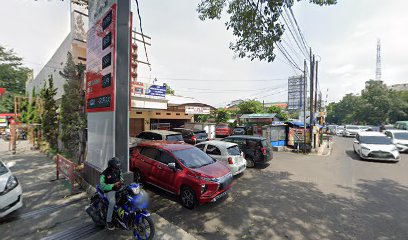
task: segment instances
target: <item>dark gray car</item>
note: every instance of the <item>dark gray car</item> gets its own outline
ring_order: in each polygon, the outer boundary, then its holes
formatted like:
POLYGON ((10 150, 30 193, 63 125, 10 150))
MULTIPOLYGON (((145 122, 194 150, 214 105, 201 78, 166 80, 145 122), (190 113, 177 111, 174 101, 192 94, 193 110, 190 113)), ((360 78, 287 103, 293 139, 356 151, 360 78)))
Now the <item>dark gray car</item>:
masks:
POLYGON ((221 140, 234 143, 237 143, 240 150, 244 153, 244 157, 247 161, 247 167, 254 167, 258 163, 264 163, 268 162, 273 159, 273 148, 269 141, 266 138, 254 136, 240 135, 232 135, 221 140))

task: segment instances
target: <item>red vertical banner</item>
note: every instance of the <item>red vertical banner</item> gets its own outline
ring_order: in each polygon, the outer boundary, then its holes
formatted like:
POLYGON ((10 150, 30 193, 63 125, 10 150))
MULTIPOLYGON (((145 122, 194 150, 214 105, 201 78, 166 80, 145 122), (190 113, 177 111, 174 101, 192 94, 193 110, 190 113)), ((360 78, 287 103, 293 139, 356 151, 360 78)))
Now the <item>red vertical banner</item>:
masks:
POLYGON ((87 39, 87 62, 86 66, 87 70, 86 81, 86 112, 95 112, 114 111, 115 89, 115 75, 116 53, 116 21, 117 11, 116 4, 113 4, 101 18, 89 29, 87 39))
POLYGON ((130 54, 129 52, 130 56, 129 71, 129 111, 131 111, 131 104, 132 94, 131 96, 132 88, 132 73, 133 55, 133 41, 132 32, 133 34, 132 28, 133 14, 131 11, 130 16, 130 50, 129 48, 130 54))

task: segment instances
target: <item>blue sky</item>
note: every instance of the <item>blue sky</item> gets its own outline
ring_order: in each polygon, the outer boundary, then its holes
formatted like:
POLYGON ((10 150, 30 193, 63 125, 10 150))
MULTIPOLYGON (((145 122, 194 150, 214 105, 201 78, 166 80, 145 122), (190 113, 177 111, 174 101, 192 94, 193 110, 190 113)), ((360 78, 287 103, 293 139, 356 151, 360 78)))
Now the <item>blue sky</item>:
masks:
MULTIPOLYGON (((143 24, 144 33, 152 38, 152 46, 147 49, 152 68, 151 72, 145 67, 140 67, 139 75, 143 81, 151 81, 156 77, 158 81, 170 84, 177 94, 194 97, 203 102, 217 106, 224 105, 232 100, 242 98, 256 98, 267 101, 287 101, 287 78, 295 74, 292 68, 278 60, 271 63, 235 58, 233 52, 227 48, 234 38, 224 25, 227 15, 219 21, 200 21, 196 12, 198 1, 180 0, 165 1, 153 0, 139 0, 143 24)), ((383 80, 388 84, 408 82, 408 43, 408 15, 404 13, 408 6, 408 1, 400 0, 387 1, 375 0, 340 0, 336 6, 321 7, 310 4, 305 1, 296 4, 293 10, 308 43, 320 57, 319 73, 320 89, 325 93, 329 89, 329 101, 337 101, 346 93, 359 93, 364 86, 364 81, 375 77, 376 40, 381 37, 382 45, 383 80)), ((13 49, 23 58, 27 66, 33 68, 36 74, 52 55, 69 31, 69 2, 57 0, 0 0, 2 7, 0 18, 0 44, 13 49)), ((302 66, 302 59, 298 55, 298 64, 302 66)), ((134 25, 139 26, 135 15, 134 25)), ((279 59, 284 59, 282 55, 278 54, 279 59)), ((131 6, 135 10, 134 1, 131 6)))

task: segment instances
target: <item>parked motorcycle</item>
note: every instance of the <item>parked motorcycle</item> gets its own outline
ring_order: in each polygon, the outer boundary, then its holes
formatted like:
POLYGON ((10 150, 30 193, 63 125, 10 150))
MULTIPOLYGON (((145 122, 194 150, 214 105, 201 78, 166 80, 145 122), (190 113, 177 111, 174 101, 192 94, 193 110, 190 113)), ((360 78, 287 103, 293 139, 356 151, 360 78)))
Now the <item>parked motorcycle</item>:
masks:
MULTIPOLYGON (((154 224, 149 212, 147 211, 148 203, 148 197, 146 192, 142 188, 141 184, 133 183, 126 187, 122 186, 120 190, 116 194, 117 203, 116 203, 112 217, 112 222, 116 228, 129 231, 133 230, 133 235, 135 239, 142 240, 149 240, 153 239, 155 232, 154 224)), ((97 184, 96 188, 97 190, 95 194, 91 199, 91 204, 87 207, 86 211, 91 217, 96 225, 102 226, 106 226, 106 216, 109 203, 102 190, 97 184)))

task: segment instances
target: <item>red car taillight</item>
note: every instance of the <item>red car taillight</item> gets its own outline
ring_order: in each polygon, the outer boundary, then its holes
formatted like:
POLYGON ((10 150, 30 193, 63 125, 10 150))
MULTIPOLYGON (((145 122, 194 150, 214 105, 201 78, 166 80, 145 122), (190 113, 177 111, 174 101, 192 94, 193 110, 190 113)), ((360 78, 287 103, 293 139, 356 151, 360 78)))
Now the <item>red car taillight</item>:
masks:
POLYGON ((262 148, 261 150, 263 155, 266 155, 267 153, 267 152, 266 148, 262 148))
POLYGON ((192 136, 191 139, 192 141, 196 142, 197 140, 196 136, 192 136))
POLYGON ((234 164, 232 157, 229 157, 228 160, 229 165, 230 164, 234 164))

